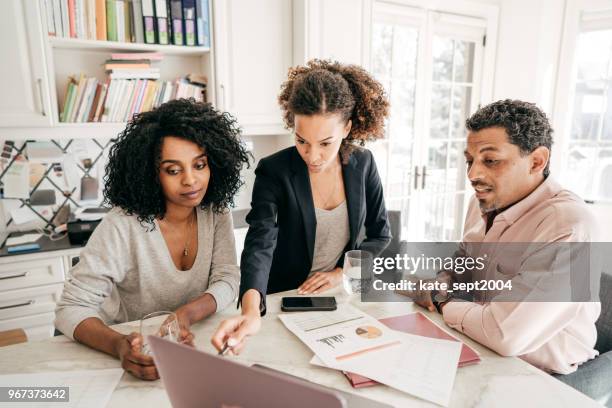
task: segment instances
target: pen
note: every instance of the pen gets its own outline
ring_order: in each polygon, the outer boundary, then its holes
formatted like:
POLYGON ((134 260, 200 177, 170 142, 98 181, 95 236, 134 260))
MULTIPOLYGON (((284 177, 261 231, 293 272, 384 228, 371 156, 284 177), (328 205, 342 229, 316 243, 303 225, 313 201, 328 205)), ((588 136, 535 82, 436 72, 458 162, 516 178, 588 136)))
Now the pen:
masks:
POLYGON ((225 342, 223 347, 218 353, 218 355, 222 356, 227 354, 227 352, 235 346, 235 340, 233 339, 227 339, 229 340, 225 342))
POLYGON ((226 354, 230 348, 227 342, 226 342, 223 347, 217 354, 221 356, 226 355, 226 354))

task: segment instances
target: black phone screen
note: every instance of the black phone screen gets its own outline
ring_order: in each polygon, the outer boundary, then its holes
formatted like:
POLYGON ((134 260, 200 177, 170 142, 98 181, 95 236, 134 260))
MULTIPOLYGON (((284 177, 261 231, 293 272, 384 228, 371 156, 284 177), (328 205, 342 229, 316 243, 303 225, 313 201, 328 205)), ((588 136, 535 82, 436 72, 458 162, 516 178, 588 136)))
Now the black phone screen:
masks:
POLYGON ((283 308, 294 309, 292 308, 307 309, 326 309, 335 308, 336 304, 336 301, 334 297, 284 297, 282 300, 282 304, 283 308))

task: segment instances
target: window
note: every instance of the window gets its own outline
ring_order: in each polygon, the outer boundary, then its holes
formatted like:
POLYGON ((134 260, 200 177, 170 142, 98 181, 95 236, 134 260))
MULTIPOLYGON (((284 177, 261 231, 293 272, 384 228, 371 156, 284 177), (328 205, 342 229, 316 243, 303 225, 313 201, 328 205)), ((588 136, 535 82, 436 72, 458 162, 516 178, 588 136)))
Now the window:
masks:
POLYGON ((571 125, 567 150, 567 164, 563 178, 568 187, 585 199, 612 202, 612 21, 608 29, 589 30, 589 26, 584 26, 577 39, 575 59, 576 67, 574 79, 574 94, 571 118, 571 125))
POLYGON ((446 241, 461 239, 464 214, 471 191, 467 189, 466 171, 463 153, 466 135, 464 121, 477 107, 480 101, 480 84, 483 62, 486 20, 463 16, 382 3, 375 3, 372 33, 372 71, 385 87, 391 101, 391 112, 387 127, 387 138, 371 146, 384 181, 387 209, 402 211, 402 239, 446 241))

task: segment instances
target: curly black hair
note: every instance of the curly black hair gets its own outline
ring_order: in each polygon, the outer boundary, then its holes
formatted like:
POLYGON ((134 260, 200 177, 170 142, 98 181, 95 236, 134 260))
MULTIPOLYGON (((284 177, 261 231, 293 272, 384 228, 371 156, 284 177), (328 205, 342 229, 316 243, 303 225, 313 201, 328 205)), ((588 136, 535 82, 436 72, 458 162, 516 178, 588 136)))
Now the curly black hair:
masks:
MULTIPOLYGON (((552 134, 553 130, 545 113, 534 104, 518 100, 505 99, 490 104, 481 108, 466 120, 466 127, 468 131, 477 131, 492 127, 501 127, 505 129, 511 143, 519 147, 522 154, 528 154, 541 146, 547 147, 550 152, 553 142, 552 134)), ((544 177, 548 177, 550 173, 550 159, 543 173, 544 177)))
POLYGON ((284 120, 287 128, 294 128, 294 114, 312 115, 317 114, 339 113, 345 121, 351 120, 352 124, 350 132, 347 138, 343 140, 340 151, 345 162, 356 145, 364 146, 366 141, 384 138, 384 130, 385 120, 389 112, 389 102, 383 87, 375 78, 364 69, 355 65, 347 65, 328 60, 313 59, 304 66, 298 66, 290 68, 287 81, 282 84, 278 101, 284 113, 284 120))
POLYGON ((163 218, 166 211, 166 202, 159 179, 159 173, 163 140, 167 136, 174 136, 193 142, 204 149, 211 172, 210 179, 206 193, 200 205, 204 210, 210 206, 217 214, 234 205, 234 196, 243 183, 240 174, 244 164, 250 165, 250 154, 239 139, 240 130, 235 119, 229 113, 220 113, 209 104, 199 103, 192 99, 179 99, 167 102, 153 110, 135 115, 118 137, 115 143, 110 149, 109 159, 105 167, 104 203, 120 207, 129 215, 137 215, 140 223, 154 229, 154 218, 163 218))

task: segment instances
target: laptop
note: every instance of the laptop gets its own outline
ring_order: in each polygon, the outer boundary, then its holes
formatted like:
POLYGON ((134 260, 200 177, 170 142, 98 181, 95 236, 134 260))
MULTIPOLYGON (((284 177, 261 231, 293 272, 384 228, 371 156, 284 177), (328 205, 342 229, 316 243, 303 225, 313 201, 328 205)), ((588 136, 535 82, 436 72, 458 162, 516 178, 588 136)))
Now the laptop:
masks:
POLYGON ((279 408, 293 407, 298 408, 389 408, 389 405, 313 383, 263 366, 246 366, 224 357, 203 352, 188 346, 169 341, 156 336, 148 336, 148 340, 153 352, 157 368, 171 403, 174 408, 208 407, 221 408, 250 408, 254 407, 279 408))

